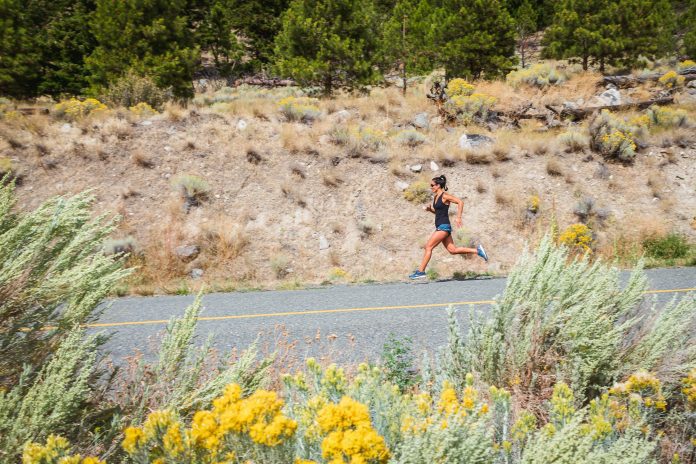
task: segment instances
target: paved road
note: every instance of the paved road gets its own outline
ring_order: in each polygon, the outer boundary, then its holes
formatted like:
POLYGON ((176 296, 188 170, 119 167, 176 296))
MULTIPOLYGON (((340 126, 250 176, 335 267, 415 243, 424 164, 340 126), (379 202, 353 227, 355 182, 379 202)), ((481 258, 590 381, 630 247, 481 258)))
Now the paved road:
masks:
MULTIPOLYGON (((416 350, 437 348, 446 341, 446 307, 451 304, 463 309, 472 304, 485 312, 490 306, 490 300, 503 291, 506 279, 501 279, 345 286, 337 286, 308 290, 210 294, 203 296, 203 310, 197 331, 199 343, 213 334, 217 349, 228 350, 234 347, 242 349, 259 337, 262 348, 269 351, 295 343, 291 354, 300 359, 306 356, 328 356, 339 362, 357 361, 377 357, 388 334, 392 332, 400 336, 411 336, 416 350)), ((181 314, 193 300, 193 296, 160 296, 156 297, 130 297, 113 300, 92 329, 115 333, 105 348, 113 353, 115 362, 139 349, 149 357, 154 356, 167 319, 181 314)), ((655 297, 662 301, 685 294, 684 289, 696 288, 696 268, 651 269, 647 273, 655 297)))

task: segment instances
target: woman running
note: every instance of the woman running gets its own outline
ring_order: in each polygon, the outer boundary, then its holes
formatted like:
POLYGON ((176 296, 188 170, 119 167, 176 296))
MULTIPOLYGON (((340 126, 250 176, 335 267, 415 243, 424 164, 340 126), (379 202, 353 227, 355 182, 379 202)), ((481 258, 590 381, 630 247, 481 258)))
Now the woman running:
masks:
POLYGON ((415 272, 408 277, 411 279, 417 279, 426 277, 425 270, 430 259, 434 248, 441 242, 450 254, 476 254, 487 262, 488 256, 483 246, 479 244, 476 249, 464 247, 456 247, 451 236, 452 228, 449 218, 449 207, 450 203, 454 203, 458 206, 457 216, 455 221, 456 227, 462 228, 462 223, 463 201, 460 199, 444 192, 448 190, 446 183, 446 177, 442 175, 432 179, 430 185, 431 190, 434 195, 433 203, 423 208, 426 210, 435 214, 435 230, 428 241, 426 245, 423 259, 419 268, 415 272))

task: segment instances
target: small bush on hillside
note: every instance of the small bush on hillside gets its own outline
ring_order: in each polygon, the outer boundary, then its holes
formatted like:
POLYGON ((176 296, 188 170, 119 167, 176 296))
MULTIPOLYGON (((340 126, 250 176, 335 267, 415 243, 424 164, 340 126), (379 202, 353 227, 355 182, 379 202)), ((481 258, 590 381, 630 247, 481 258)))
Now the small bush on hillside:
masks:
POLYGON ((420 204, 425 202, 429 199, 430 195, 430 191, 428 182, 423 181, 416 181, 411 184, 405 189, 404 194, 405 199, 411 202, 420 204))
POLYGON ((470 124, 476 122, 485 122, 488 118, 490 112, 493 106, 496 102, 497 98, 480 93, 474 93, 470 95, 457 95, 448 99, 445 103, 443 108, 448 118, 459 122, 463 124, 470 124))
POLYGON ((107 110, 106 106, 98 100, 93 98, 88 98, 84 100, 79 100, 75 98, 72 98, 68 100, 62 101, 55 105, 53 111, 56 116, 62 118, 72 121, 77 121, 91 114, 95 114, 107 110))
POLYGON ((560 235, 558 239, 558 242, 572 250, 580 251, 588 253, 592 252, 593 239, 591 230, 586 224, 574 224, 567 227, 560 235))
POLYGON ((644 134, 644 129, 639 126, 632 125, 621 118, 616 116, 607 110, 603 110, 600 114, 595 117, 590 124, 590 147, 594 150, 599 152, 607 158, 628 162, 632 161, 636 154, 637 143, 644 134))
POLYGON ((314 98, 304 97, 294 97, 290 96, 283 99, 278 102, 281 114, 289 121, 308 123, 318 119, 321 115, 321 109, 317 106, 318 100, 314 98))
POLYGON ((112 106, 118 106, 126 108, 134 107, 141 103, 146 103, 151 107, 158 111, 162 110, 166 102, 172 99, 173 97, 170 89, 162 89, 156 85, 154 81, 148 77, 143 76, 131 71, 110 85, 106 90, 102 98, 112 106))
POLYGON ((682 109, 673 109, 656 105, 652 105, 646 112, 650 125, 660 127, 671 128, 688 127, 691 125, 688 113, 682 109))
POLYGON ((417 383, 417 371, 414 365, 414 356, 412 350, 412 340, 408 337, 399 338, 391 332, 382 348, 381 362, 385 378, 390 382, 398 387, 402 393, 417 383))
POLYGON ((129 108, 129 111, 133 114, 138 117, 148 117, 153 116, 159 114, 152 106, 145 102, 141 102, 136 105, 129 108))
POLYGON ((179 191, 186 202, 187 207, 194 206, 199 206, 202 201, 206 199, 210 189, 208 183, 200 177, 188 174, 183 174, 177 176, 172 179, 171 183, 174 188, 179 191))
POLYGON ((447 95, 451 98, 455 96, 469 96, 473 94, 475 90, 475 87, 464 79, 456 78, 449 81, 447 85, 446 90, 447 95))
POLYGON ((558 140, 563 148, 564 146, 566 152, 580 152, 584 150, 589 144, 589 140, 588 136, 578 131, 572 130, 563 133, 558 136, 558 140))
POLYGON ((657 80, 664 88, 671 89, 684 86, 685 78, 686 77, 679 75, 676 71, 672 70, 666 73, 657 80))
POLYGON ((12 161, 9 157, 0 156, 0 179, 4 178, 7 175, 14 171, 14 166, 12 161))
POLYGON ((647 257, 658 259, 678 259, 686 257, 691 249, 691 245, 685 236, 677 233, 671 233, 665 236, 652 236, 647 238, 642 241, 643 248, 647 257))
POLYGON ((412 129, 408 129, 400 132, 395 136, 395 140, 402 145, 406 145, 410 147, 415 147, 422 144, 426 141, 426 137, 418 131, 412 129))
POLYGON ((687 69, 694 68, 696 68, 696 62, 692 60, 686 59, 688 60, 683 61, 678 64, 677 69, 679 71, 683 71, 687 69))
POLYGON ((105 241, 103 247, 104 253, 108 255, 131 254, 135 252, 137 247, 135 239, 131 236, 120 239, 110 239, 105 241))
POLYGON ((546 63, 539 63, 526 68, 510 72, 506 78, 507 82, 514 87, 518 87, 522 84, 539 87, 545 87, 551 85, 557 85, 563 83, 567 77, 551 65, 546 63))

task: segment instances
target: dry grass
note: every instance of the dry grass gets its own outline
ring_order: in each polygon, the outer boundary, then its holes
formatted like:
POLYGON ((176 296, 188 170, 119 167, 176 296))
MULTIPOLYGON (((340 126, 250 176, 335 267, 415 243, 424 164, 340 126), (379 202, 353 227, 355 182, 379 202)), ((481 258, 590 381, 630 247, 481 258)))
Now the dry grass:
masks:
POLYGON ((150 169, 154 167, 154 163, 151 158, 150 158, 141 150, 137 149, 131 152, 131 159, 133 163, 137 166, 150 169))
POLYGON ((510 189, 504 187, 496 186, 494 193, 495 203, 501 206, 506 206, 508 207, 512 205, 514 201, 515 195, 510 189))
POLYGON ((660 172, 654 169, 648 172, 647 185, 650 189, 652 196, 656 198, 663 198, 665 194, 666 186, 664 175, 660 172))
POLYGON ((322 181, 325 186, 333 188, 337 187, 344 182, 340 175, 338 174, 337 170, 333 169, 327 169, 322 171, 322 181))
POLYGON ((561 105, 565 101, 573 101, 581 99, 587 102, 597 93, 598 85, 602 78, 601 74, 592 72, 584 72, 572 76, 567 81, 560 85, 549 86, 542 94, 541 90, 537 96, 540 106, 548 104, 553 105, 561 105))
POLYGON ((464 153, 464 157, 465 161, 469 164, 476 165, 486 165, 490 164, 493 160, 493 156, 490 150, 486 149, 480 149, 478 150, 466 150, 464 153))
POLYGON ((549 175, 556 176, 560 176, 564 175, 564 171, 562 162, 556 157, 552 157, 546 160, 546 171, 549 175))
POLYGON ((476 184, 476 191, 481 194, 485 193, 487 191, 487 187, 485 183, 480 180, 478 180, 476 184))

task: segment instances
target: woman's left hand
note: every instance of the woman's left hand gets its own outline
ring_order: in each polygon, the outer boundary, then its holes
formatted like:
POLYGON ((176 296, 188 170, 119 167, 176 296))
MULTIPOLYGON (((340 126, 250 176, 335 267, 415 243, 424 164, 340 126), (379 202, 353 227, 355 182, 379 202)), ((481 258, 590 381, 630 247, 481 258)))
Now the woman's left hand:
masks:
POLYGON ((458 228, 461 228, 462 226, 462 219, 458 217, 458 218, 455 219, 455 223, 458 228))

